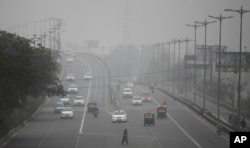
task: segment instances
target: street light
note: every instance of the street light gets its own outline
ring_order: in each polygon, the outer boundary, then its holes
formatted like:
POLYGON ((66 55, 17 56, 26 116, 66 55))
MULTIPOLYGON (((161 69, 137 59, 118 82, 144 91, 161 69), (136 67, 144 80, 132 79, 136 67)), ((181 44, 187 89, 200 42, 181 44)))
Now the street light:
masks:
POLYGON ((207 32, 207 25, 213 23, 217 21, 213 21, 209 22, 205 19, 205 21, 203 22, 198 22, 196 23, 202 24, 205 28, 205 43, 204 47, 205 45, 204 49, 205 47, 204 51, 205 49, 204 53, 205 51, 204 56, 204 85, 203 89, 204 93, 203 91, 203 98, 204 96, 203 101, 203 113, 205 110, 205 103, 206 97, 205 99, 206 94, 205 90, 206 92, 206 86, 205 88, 206 82, 206 62, 207 64, 206 59, 206 40, 207 34, 206 36, 207 32))
POLYGON ((168 79, 167 77, 167 85, 169 90, 170 84, 170 73, 169 75, 170 69, 170 56, 171 58, 170 53, 171 45, 170 47, 171 43, 172 42, 167 42, 168 46, 169 44, 168 57, 168 62, 167 75, 168 79))
POLYGON ((180 40, 177 40, 178 44, 179 44, 178 51, 178 73, 177 78, 178 76, 177 81, 177 91, 178 89, 177 93, 179 97, 180 93, 179 95, 180 91, 180 87, 179 85, 180 75, 180 44, 184 41, 180 40))
POLYGON ((219 43, 218 58, 218 86, 217 101, 217 132, 219 132, 219 127, 220 113, 219 115, 220 109, 220 70, 221 60, 220 55, 221 57, 220 53, 221 55, 221 34, 222 26, 221 28, 222 24, 222 20, 232 18, 233 16, 226 17, 222 17, 221 13, 219 17, 213 17, 215 16, 208 15, 208 17, 213 18, 219 20, 220 23, 219 28, 219 43))
POLYGON ((174 55, 173 59, 174 57, 173 61, 174 59, 173 66, 173 81, 172 79, 173 83, 172 81, 173 85, 173 94, 175 94, 174 89, 175 83, 174 79, 175 75, 175 52, 176 48, 175 50, 175 44, 178 42, 176 41, 178 40, 172 39, 174 46, 174 55))
POLYGON ((194 100, 194 104, 196 104, 196 32, 197 28, 202 26, 204 25, 198 25, 196 20, 194 23, 194 25, 186 24, 186 26, 193 27, 195 31, 194 32, 194 52, 195 56, 194 63, 194 89, 193 94, 194 100))
MULTIPOLYGON (((187 69, 184 64, 185 72, 185 99, 187 99, 187 69)), ((185 42, 186 42, 186 51, 185 55, 187 56, 188 44, 189 41, 192 41, 188 39, 188 36, 187 38, 182 41, 185 42)))
POLYGON ((239 51, 240 49, 239 56, 239 67, 238 69, 239 73, 238 92, 238 115, 240 118, 240 106, 241 94, 240 90, 241 92, 241 59, 242 43, 242 22, 243 14, 247 12, 250 12, 249 10, 245 10, 244 11, 243 6, 241 6, 241 9, 236 10, 230 9, 226 9, 223 11, 227 11, 236 12, 240 14, 240 45, 239 49, 240 47, 239 51))
POLYGON ((162 67, 161 65, 162 69, 161 73, 161 77, 162 81, 161 79, 162 83, 162 88, 164 85, 164 71, 163 73, 164 67, 164 60, 163 62, 164 56, 163 52, 164 48, 164 43, 160 44, 162 45, 162 49, 161 53, 162 51, 161 55, 162 53, 161 59, 161 63, 162 67))

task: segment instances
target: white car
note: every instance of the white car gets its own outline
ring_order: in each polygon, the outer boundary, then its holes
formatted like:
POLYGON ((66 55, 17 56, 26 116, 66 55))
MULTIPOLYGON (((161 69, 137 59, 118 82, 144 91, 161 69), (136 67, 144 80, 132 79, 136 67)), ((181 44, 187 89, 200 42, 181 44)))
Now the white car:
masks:
POLYGON ((134 87, 134 83, 132 82, 128 82, 127 85, 127 87, 131 88, 134 87))
POLYGON ((88 72, 86 74, 85 72, 84 79, 85 80, 91 80, 92 78, 92 74, 88 72))
POLYGON ((85 98, 84 100, 83 96, 76 96, 74 99, 74 105, 85 105, 85 98))
POLYGON ((124 99, 126 97, 128 97, 132 98, 133 96, 132 89, 130 88, 124 88, 123 91, 123 95, 124 99))
POLYGON ((75 79, 75 78, 73 73, 69 73, 66 78, 66 81, 74 81, 75 79))
POLYGON ((67 62, 73 62, 74 61, 73 57, 67 57, 67 62))
POLYGON ((115 122, 127 122, 127 113, 123 110, 117 110, 113 112, 112 115, 112 120, 113 124, 115 122))
POLYGON ((63 104, 69 104, 69 97, 67 96, 62 96, 60 99, 61 102, 63 102, 63 104))
POLYGON ((145 102, 151 102, 152 98, 152 97, 149 92, 143 92, 141 96, 142 101, 145 102))
POLYGON ((133 106, 140 105, 141 107, 142 103, 142 100, 140 96, 134 96, 132 99, 132 104, 133 106))
POLYGON ((68 89, 68 93, 76 93, 74 94, 78 93, 78 87, 77 86, 72 84, 73 85, 69 85, 68 89))
POLYGON ((70 107, 64 107, 64 108, 61 112, 61 116, 62 120, 64 118, 69 118, 73 119, 73 109, 70 107))

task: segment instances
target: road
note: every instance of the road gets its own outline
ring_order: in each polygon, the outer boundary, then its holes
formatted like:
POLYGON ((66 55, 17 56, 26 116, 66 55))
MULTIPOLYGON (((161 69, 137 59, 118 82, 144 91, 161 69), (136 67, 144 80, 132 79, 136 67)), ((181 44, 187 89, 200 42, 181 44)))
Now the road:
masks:
MULTIPOLYGON (((74 73, 77 79, 75 82, 79 87, 79 94, 83 95, 87 101, 91 101, 96 100, 100 115, 96 118, 91 114, 86 113, 86 108, 81 106, 73 106, 73 97, 76 95, 70 95, 70 106, 72 106, 74 111, 74 119, 61 119, 59 114, 54 114, 54 103, 60 99, 57 97, 50 98, 45 106, 30 123, 27 124, 22 130, 15 134, 11 140, 5 146, 5 148, 83 148, 117 148, 126 146, 133 148, 164 148, 168 147, 173 148, 207 148, 216 147, 225 148, 229 147, 228 139, 222 136, 216 135, 215 130, 201 118, 195 114, 186 107, 173 100, 161 92, 156 90, 153 96, 153 102, 143 103, 143 106, 131 106, 131 100, 122 98, 121 92, 117 92, 116 99, 119 108, 125 110, 128 114, 127 123, 112 123, 110 109, 107 98, 107 72, 105 68, 99 61, 92 57, 86 55, 76 56, 73 63, 67 63, 64 56, 62 60, 63 66, 61 76, 63 83, 66 88, 70 83, 63 80, 68 73, 74 73), (148 111, 152 112, 156 112, 156 108, 165 100, 167 100, 168 106, 168 119, 155 119, 155 126, 144 126, 143 121, 143 113, 148 111), (121 145, 122 133, 125 128, 128 129, 128 134, 129 144, 121 145), (89 81, 83 80, 84 73, 91 72, 93 75, 93 80, 89 81)), ((148 87, 142 86, 134 86, 133 91, 134 95, 139 95, 148 87)), ((121 88, 125 85, 123 84, 121 88)))

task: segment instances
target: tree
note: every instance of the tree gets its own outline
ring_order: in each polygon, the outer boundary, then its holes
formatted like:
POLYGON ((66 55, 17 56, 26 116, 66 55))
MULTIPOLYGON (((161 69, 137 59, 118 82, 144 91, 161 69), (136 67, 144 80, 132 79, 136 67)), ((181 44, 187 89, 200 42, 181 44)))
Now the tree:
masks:
POLYGON ((0 95, 0 116, 7 116, 11 113, 13 109, 17 108, 21 108, 25 107, 27 97, 36 97, 40 95, 64 95, 65 93, 61 84, 56 74, 59 72, 59 66, 55 58, 52 57, 53 53, 52 51, 41 46, 39 46, 36 48, 31 47, 31 40, 3 31, 0 31, 0 95))

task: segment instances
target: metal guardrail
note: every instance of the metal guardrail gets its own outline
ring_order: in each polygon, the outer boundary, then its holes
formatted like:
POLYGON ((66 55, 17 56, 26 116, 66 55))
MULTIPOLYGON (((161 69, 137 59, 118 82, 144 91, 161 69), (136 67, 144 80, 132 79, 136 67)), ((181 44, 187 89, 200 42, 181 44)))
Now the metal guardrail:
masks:
POLYGON ((220 119, 219 122, 219 126, 218 124, 218 120, 216 116, 215 116, 210 112, 206 110, 205 111, 199 106, 195 104, 194 104, 188 100, 185 99, 181 97, 179 97, 170 93, 159 87, 156 87, 156 89, 157 89, 173 98, 173 99, 178 101, 183 104, 187 106, 193 111, 205 119, 210 123, 215 126, 220 130, 220 133, 224 133, 228 134, 232 131, 235 131, 239 128, 233 128, 231 125, 220 119))

